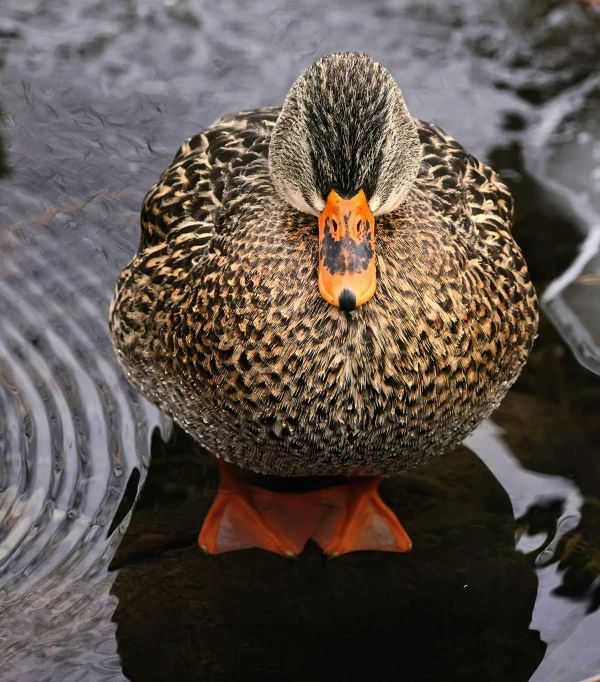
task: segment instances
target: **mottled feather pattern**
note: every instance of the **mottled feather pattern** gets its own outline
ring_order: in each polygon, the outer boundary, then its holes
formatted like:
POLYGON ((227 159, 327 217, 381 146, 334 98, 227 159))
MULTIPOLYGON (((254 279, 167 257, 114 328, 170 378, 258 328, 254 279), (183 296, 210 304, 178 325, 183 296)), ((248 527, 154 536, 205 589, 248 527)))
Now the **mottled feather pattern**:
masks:
POLYGON ((513 206, 510 193, 492 170, 471 156, 455 141, 432 124, 416 121, 422 147, 420 171, 405 201, 395 211, 376 217, 377 292, 369 302, 348 314, 324 301, 317 286, 318 239, 317 219, 284 203, 273 187, 268 168, 269 139, 280 109, 273 107, 225 117, 186 142, 143 202, 141 249, 118 281, 110 321, 115 348, 131 382, 216 456, 262 473, 282 475, 387 474, 424 462, 463 440, 498 404, 516 378, 531 348, 537 327, 537 299, 521 253, 510 233, 513 206))
POLYGON ((324 207, 329 192, 333 189, 341 196, 350 197, 363 189, 374 212, 386 212, 396 207, 405 195, 418 171, 420 150, 417 130, 406 106, 400 90, 388 70, 367 55, 359 53, 337 53, 323 57, 310 66, 292 86, 285 100, 270 146, 270 165, 271 177, 280 196, 300 210, 318 215, 324 207))

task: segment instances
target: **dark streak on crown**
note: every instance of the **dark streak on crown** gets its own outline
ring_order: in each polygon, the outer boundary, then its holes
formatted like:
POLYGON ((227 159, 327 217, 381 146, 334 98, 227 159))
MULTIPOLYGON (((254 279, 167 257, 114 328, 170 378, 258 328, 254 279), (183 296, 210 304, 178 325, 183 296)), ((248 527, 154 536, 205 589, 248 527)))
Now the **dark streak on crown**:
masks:
POLYGON ((368 199, 374 194, 383 156, 382 145, 386 136, 390 106, 389 93, 398 90, 389 73, 375 60, 358 55, 345 55, 344 68, 340 68, 339 58, 335 55, 319 60, 305 72, 304 119, 309 135, 311 159, 315 173, 315 183, 320 194, 324 197, 333 189, 344 198, 352 197, 362 188, 368 199))

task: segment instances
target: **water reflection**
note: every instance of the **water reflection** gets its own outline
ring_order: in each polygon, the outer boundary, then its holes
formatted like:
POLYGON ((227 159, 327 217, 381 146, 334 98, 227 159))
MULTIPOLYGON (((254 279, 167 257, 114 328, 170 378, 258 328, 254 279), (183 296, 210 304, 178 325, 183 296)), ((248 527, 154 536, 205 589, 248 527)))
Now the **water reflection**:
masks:
POLYGON ((488 422, 469 439, 468 443, 486 463, 502 483, 510 496, 516 520, 516 547, 527 554, 534 565, 539 583, 531 624, 548 646, 544 660, 530 682, 541 682, 583 679, 591 671, 600 669, 600 649, 593 633, 598 625, 598 585, 600 581, 600 557, 596 540, 600 522, 600 463, 594 450, 572 422, 550 405, 513 393, 494 417, 494 423, 488 422))
POLYGON ((600 374, 600 316, 597 312, 600 308, 600 224, 592 227, 581 248, 580 254, 564 274, 554 282, 546 291, 542 301, 545 309, 561 332, 581 364, 597 374, 600 374))

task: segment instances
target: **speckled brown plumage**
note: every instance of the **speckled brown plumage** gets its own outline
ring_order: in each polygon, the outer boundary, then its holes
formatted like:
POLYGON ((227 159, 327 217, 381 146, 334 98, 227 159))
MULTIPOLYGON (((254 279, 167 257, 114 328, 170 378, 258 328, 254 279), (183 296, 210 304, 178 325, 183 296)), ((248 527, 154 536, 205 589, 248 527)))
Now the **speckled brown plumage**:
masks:
POLYGON ((383 474, 399 471, 439 455, 458 443, 496 407, 524 365, 537 329, 537 300, 522 254, 511 236, 512 198, 493 170, 469 155, 460 145, 434 125, 416 121, 423 154, 418 176, 402 206, 376 219, 377 285, 375 297, 349 314, 322 299, 317 286, 317 219, 284 203, 273 187, 268 168, 269 139, 280 109, 273 107, 228 115, 186 142, 143 203, 141 244, 138 253, 119 278, 110 318, 111 331, 120 361, 132 383, 215 455, 259 472, 282 475, 383 474))

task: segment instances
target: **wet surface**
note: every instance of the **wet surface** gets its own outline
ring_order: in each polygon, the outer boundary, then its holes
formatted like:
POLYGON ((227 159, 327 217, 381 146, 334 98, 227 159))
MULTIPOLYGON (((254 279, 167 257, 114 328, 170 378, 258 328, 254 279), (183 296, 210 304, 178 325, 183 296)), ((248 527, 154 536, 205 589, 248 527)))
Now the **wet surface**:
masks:
POLYGON ((246 3, 8 0, 0 18, 1 135, 0 172, 0 680, 13 681, 228 679, 300 680, 411 679, 577 682, 600 672, 600 326, 600 34, 597 12, 583 2, 407 2, 349 3, 246 3), (216 473, 207 457, 178 429, 171 434, 158 412, 128 387, 117 368, 108 338, 106 316, 115 277, 137 248, 139 203, 183 140, 226 112, 282 102, 291 81, 321 53, 360 48, 382 61, 399 81, 413 115, 439 123, 478 156, 493 162, 514 191, 518 209, 515 231, 547 310, 528 367, 497 413, 457 451, 413 472, 386 480, 382 492, 411 534, 415 550, 402 557, 359 552, 328 563, 312 544, 295 563, 255 550, 207 558, 196 547, 196 536, 215 489, 216 473))

